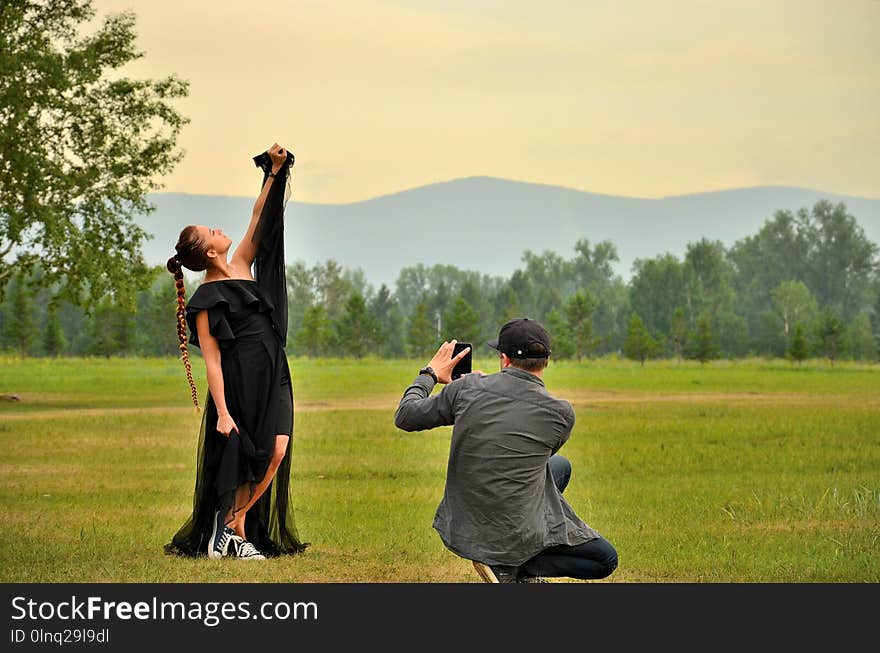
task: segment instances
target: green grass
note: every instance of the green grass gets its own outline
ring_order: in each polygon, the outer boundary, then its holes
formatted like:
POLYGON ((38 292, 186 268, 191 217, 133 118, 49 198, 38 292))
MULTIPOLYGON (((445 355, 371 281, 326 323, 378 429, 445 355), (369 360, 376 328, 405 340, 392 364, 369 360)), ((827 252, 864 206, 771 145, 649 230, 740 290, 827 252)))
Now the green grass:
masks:
MULTIPOLYGON (((7 520, 0 542, 0 581, 11 582, 477 582, 470 565, 445 549, 430 525, 443 488, 450 428, 408 435, 393 427, 393 412, 400 395, 423 361, 291 360, 297 408, 293 460, 294 498, 300 535, 312 544, 304 555, 245 565, 233 560, 190 560, 162 555, 162 546, 187 516, 191 503, 199 416, 193 411, 181 362, 173 359, 18 359, 0 357, 0 395, 17 393, 22 401, 0 401, 0 497, 7 520)), ((563 451, 575 469, 566 497, 576 510, 618 548, 621 566, 606 582, 880 582, 880 367, 811 361, 799 367, 783 361, 650 362, 643 368, 629 361, 605 360, 552 364, 545 378, 550 391, 573 402, 578 416, 573 436, 563 451)), ((202 396, 205 388, 202 360, 194 359, 194 374, 202 396)), ((475 366, 491 373, 498 366, 492 359, 479 359, 475 366)))

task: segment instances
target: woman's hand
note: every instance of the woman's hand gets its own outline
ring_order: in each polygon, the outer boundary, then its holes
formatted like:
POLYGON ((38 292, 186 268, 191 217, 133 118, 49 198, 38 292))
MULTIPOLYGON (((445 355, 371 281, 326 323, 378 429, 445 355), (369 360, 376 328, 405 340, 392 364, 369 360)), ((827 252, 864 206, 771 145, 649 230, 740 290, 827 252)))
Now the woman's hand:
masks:
POLYGON ((228 438, 232 430, 239 431, 237 426, 229 414, 218 415, 217 432, 228 438))
POLYGON ((272 172, 277 173, 287 159, 287 150, 276 143, 269 148, 268 153, 272 162, 272 172))

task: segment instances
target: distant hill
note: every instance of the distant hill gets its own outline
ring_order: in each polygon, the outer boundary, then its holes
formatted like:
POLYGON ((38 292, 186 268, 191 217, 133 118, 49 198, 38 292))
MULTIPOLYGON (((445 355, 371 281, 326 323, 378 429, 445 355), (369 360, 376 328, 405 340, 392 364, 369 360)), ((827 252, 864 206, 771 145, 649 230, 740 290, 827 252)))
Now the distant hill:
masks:
MULTIPOLYGON (((820 199, 844 203, 872 241, 880 244, 880 199, 859 198, 794 187, 755 187, 654 199, 627 198, 487 177, 474 177, 433 184, 360 202, 336 205, 290 201, 286 213, 286 252, 288 263, 303 259, 309 265, 332 258, 346 268, 361 268, 371 284, 387 283, 392 289, 400 269, 410 265, 440 263, 506 277, 521 265, 522 252, 550 250, 571 259, 577 239, 614 242, 621 260, 616 271, 628 280, 635 258, 649 258, 667 252, 682 257, 687 243, 706 237, 728 245, 757 231, 777 210, 810 207, 820 199)), ((162 193, 149 196, 157 211, 139 221, 155 238, 145 244, 145 255, 149 263, 163 264, 171 254, 181 227, 194 223, 220 227, 236 241, 243 235, 255 198, 162 193)))

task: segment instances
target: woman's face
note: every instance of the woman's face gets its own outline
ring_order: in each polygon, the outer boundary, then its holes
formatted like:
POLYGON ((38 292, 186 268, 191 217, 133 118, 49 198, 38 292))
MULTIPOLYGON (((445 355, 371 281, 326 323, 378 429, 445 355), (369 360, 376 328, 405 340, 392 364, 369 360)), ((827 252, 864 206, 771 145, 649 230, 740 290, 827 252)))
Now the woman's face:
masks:
POLYGON ((200 239, 206 245, 206 253, 210 256, 212 250, 219 255, 225 254, 229 249, 232 241, 220 228, 212 228, 200 225, 196 228, 200 239))

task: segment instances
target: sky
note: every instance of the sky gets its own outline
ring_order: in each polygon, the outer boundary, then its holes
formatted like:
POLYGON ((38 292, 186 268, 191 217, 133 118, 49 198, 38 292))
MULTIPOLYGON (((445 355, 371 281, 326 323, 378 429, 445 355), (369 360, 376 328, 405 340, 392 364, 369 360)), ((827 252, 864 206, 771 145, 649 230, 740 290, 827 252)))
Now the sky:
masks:
POLYGON ((484 175, 630 197, 658 197, 758 185, 789 185, 865 197, 880 198, 880 0, 736 0, 581 0, 311 0, 244 3, 239 0, 93 0, 98 15, 133 10, 142 57, 122 72, 138 78, 180 77, 190 82, 190 95, 175 104, 190 121, 178 139, 186 157, 161 182, 165 192, 252 196, 259 183, 250 158, 277 141, 296 154, 294 199, 309 202, 346 204, 440 181, 484 175))

